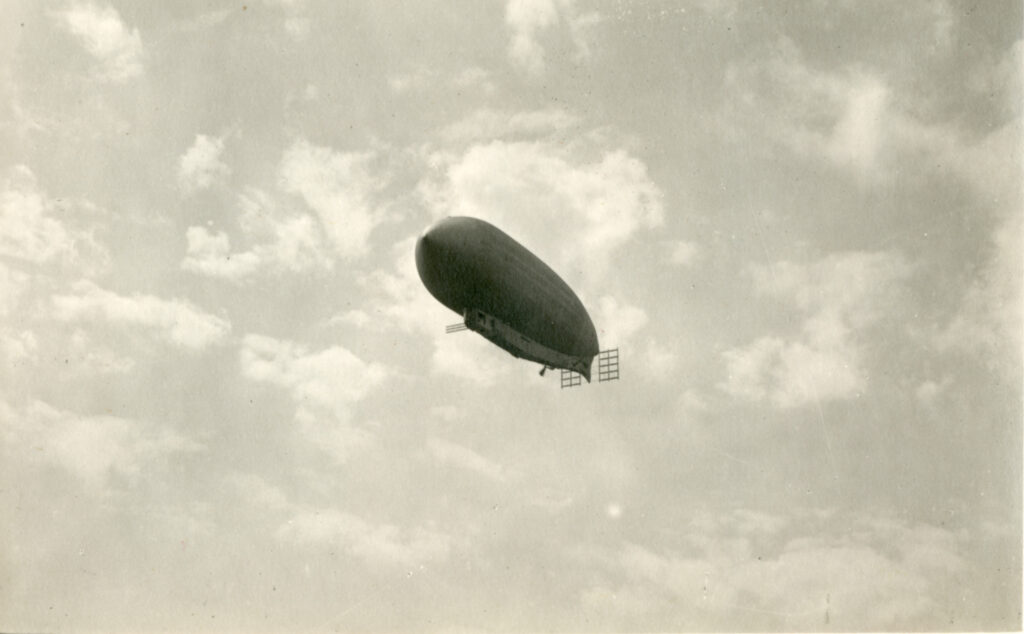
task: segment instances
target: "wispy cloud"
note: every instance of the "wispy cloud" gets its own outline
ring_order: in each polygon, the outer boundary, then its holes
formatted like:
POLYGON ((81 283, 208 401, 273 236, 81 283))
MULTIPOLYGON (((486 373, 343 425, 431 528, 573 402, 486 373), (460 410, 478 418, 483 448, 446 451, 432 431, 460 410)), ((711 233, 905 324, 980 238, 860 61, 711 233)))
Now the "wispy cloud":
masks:
POLYGON ((667 242, 668 252, 667 259, 671 265, 684 267, 694 265, 701 257, 702 251, 699 245, 693 241, 679 240, 667 242))
POLYGON ((514 111, 485 108, 477 110, 461 120, 444 128, 441 133, 442 139, 449 143, 468 143, 476 141, 489 141, 499 139, 517 139, 542 137, 555 133, 564 132, 580 125, 581 117, 562 108, 553 107, 547 109, 531 111, 514 111))
POLYGON ((341 346, 334 346, 315 352, 308 351, 304 346, 288 341, 260 335, 249 334, 244 337, 240 353, 241 372, 245 378, 278 386, 288 391, 296 405, 296 421, 302 434, 311 442, 340 462, 346 461, 357 448, 364 447, 373 441, 372 434, 353 420, 353 410, 356 404, 387 379, 390 373, 385 366, 375 362, 366 362, 341 346))
POLYGON ((590 53, 589 30, 601 18, 595 13, 579 13, 574 0, 508 0, 505 12, 505 21, 510 31, 509 58, 515 66, 529 75, 539 76, 545 73, 547 63, 546 50, 542 40, 546 32, 560 25, 564 26, 573 45, 576 60, 589 58, 590 53))
POLYGON ((880 319, 899 284, 909 276, 911 269, 900 256, 888 253, 854 253, 833 254, 808 266, 785 262, 753 269, 758 292, 788 300, 805 316, 799 337, 790 339, 772 335, 760 337, 749 345, 724 352, 728 377, 721 387, 731 394, 756 401, 767 399, 779 407, 796 407, 820 401, 850 398, 865 389, 866 377, 857 335, 880 319))
POLYGON ((374 155, 370 153, 342 153, 327 147, 313 145, 301 138, 286 151, 280 166, 280 183, 285 191, 298 194, 316 214, 337 255, 345 259, 352 259, 364 255, 369 247, 370 233, 384 220, 383 213, 374 204, 374 195, 382 188, 384 180, 371 166, 374 155))
POLYGON ((101 64, 100 77, 115 82, 122 82, 142 74, 143 68, 144 49, 138 29, 126 26, 117 10, 110 6, 100 6, 90 3, 76 2, 67 9, 56 14, 57 22, 78 38, 85 50, 101 64))
POLYGON ((310 546, 339 546, 350 554, 373 568, 397 566, 409 570, 428 564, 446 560, 451 548, 451 539, 446 534, 428 526, 405 529, 389 524, 375 524, 355 515, 334 509, 301 512, 277 530, 277 536, 284 541, 310 546))
POLYGON ((473 384, 485 386, 493 385, 502 374, 502 366, 494 362, 504 354, 484 340, 469 333, 455 340, 443 331, 443 325, 460 321, 461 317, 439 303, 424 288, 416 270, 414 255, 415 235, 394 245, 394 267, 374 270, 359 280, 360 285, 368 291, 370 300, 365 304, 369 312, 360 309, 348 310, 332 318, 332 322, 349 324, 361 328, 380 331, 391 328, 429 338, 433 347, 430 362, 431 371, 438 374, 456 377, 473 384))
POLYGON ((20 299, 29 288, 30 278, 26 273, 11 268, 0 262, 0 316, 5 316, 13 311, 18 306, 20 299))
POLYGON ((453 76, 425 66, 420 66, 413 69, 388 76, 388 86, 396 95, 413 95, 429 89, 459 90, 485 96, 493 95, 497 91, 497 87, 492 77, 492 73, 477 66, 470 66, 460 71, 453 76))
POLYGON ((165 299, 145 294, 121 295, 102 288, 92 282, 84 280, 73 284, 72 293, 53 296, 53 316, 60 321, 77 322, 96 320, 113 324, 135 326, 155 333, 165 340, 188 349, 199 350, 224 341, 231 329, 230 321, 205 312, 183 299, 165 299))
POLYGON ((665 552, 634 543, 626 543, 615 554, 590 554, 604 560, 610 578, 582 593, 584 608, 605 615, 621 626, 642 629, 660 621, 659 613, 683 614, 697 629, 798 628, 897 628, 943 607, 952 580, 965 569, 962 538, 955 533, 935 526, 910 524, 883 516, 800 512, 799 521, 742 509, 730 514, 700 515, 679 531, 687 545, 679 552, 665 552))
POLYGON ((202 450, 202 445, 174 431, 145 422, 109 415, 82 415, 54 407, 37 399, 20 409, 0 401, 0 419, 4 420, 2 437, 9 449, 19 448, 18 454, 32 461, 58 467, 95 492, 104 492, 115 476, 132 481, 144 476, 153 464, 158 464, 169 455, 202 450))
POLYGON ((430 453, 438 462, 472 472, 496 482, 507 482, 514 474, 499 464, 460 444, 438 438, 431 438, 427 443, 427 448, 430 453))

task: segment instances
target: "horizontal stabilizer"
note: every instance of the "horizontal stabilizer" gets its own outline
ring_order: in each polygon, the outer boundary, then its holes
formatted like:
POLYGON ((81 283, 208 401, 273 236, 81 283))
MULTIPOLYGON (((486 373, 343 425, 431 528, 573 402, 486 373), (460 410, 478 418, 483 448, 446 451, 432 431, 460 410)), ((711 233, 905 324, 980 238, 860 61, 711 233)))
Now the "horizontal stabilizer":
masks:
POLYGON ((598 381, 603 382, 619 379, 619 353, 618 348, 600 351, 598 355, 598 381))
POLYGON ((580 386, 582 382, 580 373, 574 371, 565 369, 561 369, 561 387, 562 389, 580 386))
MULTIPOLYGON (((605 382, 619 379, 619 353, 618 348, 601 351, 597 355, 598 365, 598 382, 605 382)), ((582 385, 582 375, 578 372, 567 369, 561 369, 561 388, 570 388, 582 385)))
POLYGON ((448 325, 445 328, 446 334, 451 334, 457 332, 463 331, 468 329, 465 323, 459 323, 448 325))

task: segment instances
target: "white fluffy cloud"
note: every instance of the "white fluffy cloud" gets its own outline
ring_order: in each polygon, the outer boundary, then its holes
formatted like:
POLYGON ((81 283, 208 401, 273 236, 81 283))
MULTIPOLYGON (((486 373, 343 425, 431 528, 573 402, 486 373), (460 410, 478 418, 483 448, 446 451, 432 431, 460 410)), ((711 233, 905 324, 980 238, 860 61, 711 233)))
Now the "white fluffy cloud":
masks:
POLYGON ((0 235, 0 254, 37 264, 61 258, 68 259, 76 255, 75 237, 55 215, 55 205, 39 188, 34 175, 30 169, 22 164, 11 169, 4 183, 3 191, 0 195, 0 226, 4 227, 0 235))
POLYGON ((536 253, 566 279, 602 280, 610 267, 615 251, 643 230, 660 226, 664 216, 662 191, 650 178, 643 162, 621 149, 603 151, 596 162, 582 161, 561 144, 542 142, 495 142, 472 146, 462 155, 445 164, 441 180, 422 187, 436 216, 469 215, 491 221, 536 253))
POLYGON ((144 49, 138 29, 128 29, 116 9, 110 6, 102 7, 92 3, 75 2, 68 9, 56 14, 57 22, 77 38, 87 52, 101 64, 100 77, 112 81, 121 82, 141 74, 143 70, 144 49))
POLYGON ((201 134, 197 134, 194 144, 180 157, 178 175, 179 183, 184 191, 189 193, 207 188, 230 175, 232 169, 219 159, 224 149, 224 137, 211 137, 201 134))
POLYGON ((181 264, 182 268, 199 274, 235 281, 241 281, 260 271, 275 273, 317 270, 330 270, 333 266, 315 219, 308 214, 290 212, 283 209, 269 196, 260 190, 251 190, 240 196, 239 202, 242 212, 239 222, 244 239, 252 245, 245 251, 232 250, 230 237, 223 231, 212 231, 200 226, 189 227, 186 234, 188 251, 181 264))
POLYGON ((30 461, 58 467, 91 488, 103 489, 113 476, 134 480, 171 454, 201 450, 202 446, 173 431, 149 423, 108 415, 90 416, 59 409, 37 399, 18 409, 0 401, 0 418, 3 422, 1 437, 13 455, 21 455, 30 461))
POLYGON ((258 257, 253 252, 232 253, 229 238, 224 232, 213 233, 200 226, 192 226, 186 231, 187 245, 187 254, 181 265, 183 269, 209 276, 231 279, 242 278, 255 272, 259 263, 258 257))
POLYGON ((313 145, 300 138, 285 153, 280 166, 280 183, 285 191, 298 194, 316 214, 336 254, 345 259, 351 259, 364 255, 368 250, 371 231, 384 220, 383 213, 375 207, 374 196, 383 186, 383 178, 376 173, 371 163, 374 157, 372 153, 341 153, 330 148, 313 145))
POLYGON ((54 200, 40 186, 33 171, 25 165, 16 165, 7 171, 0 190, 0 256, 6 256, 30 265, 48 267, 52 273, 54 268, 73 268, 79 275, 92 276, 106 270, 110 263, 110 252, 95 238, 96 228, 88 223, 95 220, 96 206, 85 200, 54 200))
POLYGON ((729 378, 720 386, 731 394, 752 400, 768 400, 780 407, 794 407, 827 400, 851 398, 864 388, 865 380, 857 334, 880 319, 902 280, 909 276, 910 268, 900 256, 891 254, 855 252, 831 255, 817 262, 806 265, 783 262, 754 270, 754 278, 759 292, 786 300, 805 315, 799 337, 792 339, 776 336, 764 336, 743 347, 724 352, 729 378))
POLYGON ((648 317, 645 311, 641 308, 620 302, 612 296, 602 296, 593 310, 593 317, 598 328, 598 335, 599 343, 604 347, 626 346, 633 336, 643 328, 648 322, 648 317))
POLYGON ((168 300, 150 295, 136 294, 125 296, 104 289, 89 281, 82 280, 73 285, 71 294, 57 295, 52 300, 54 317, 59 320, 73 322, 99 320, 120 325, 129 325, 153 331, 170 342, 189 349, 198 350, 221 342, 230 334, 231 324, 224 319, 205 312, 185 300, 179 299, 168 300))
POLYGON ((278 385, 288 389, 297 402, 317 404, 340 414, 345 412, 350 404, 360 400, 387 376, 387 372, 383 366, 374 362, 366 363, 345 348, 335 346, 313 353, 308 352, 305 347, 291 342, 258 335, 248 335, 244 338, 241 356, 243 374, 248 378, 278 385))
POLYGON ((345 461, 356 448, 365 446, 373 440, 369 432, 354 423, 352 413, 353 407, 389 376, 388 368, 376 362, 365 362, 344 347, 336 346, 313 352, 298 344, 265 336, 249 334, 244 338, 240 354, 241 372, 247 379, 279 386, 288 390, 297 407, 296 420, 303 434, 339 461, 345 461))

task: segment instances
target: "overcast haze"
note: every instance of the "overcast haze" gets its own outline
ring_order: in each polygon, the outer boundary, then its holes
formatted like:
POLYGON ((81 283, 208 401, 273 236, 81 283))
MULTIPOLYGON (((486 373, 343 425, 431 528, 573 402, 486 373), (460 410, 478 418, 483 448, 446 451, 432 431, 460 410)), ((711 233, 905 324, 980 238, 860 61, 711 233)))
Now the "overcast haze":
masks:
POLYGON ((317 0, 5 3, 0 39, 0 623, 2 631, 645 630, 1018 630, 1021 625, 1021 7, 1019 2, 590 2, 582 0, 341 3, 317 0), (459 317, 436 302, 418 281, 412 255, 417 234, 447 215, 471 215, 493 222, 545 260, 575 289, 594 319, 601 345, 622 350, 622 380, 568 390, 470 332, 443 334, 459 317))

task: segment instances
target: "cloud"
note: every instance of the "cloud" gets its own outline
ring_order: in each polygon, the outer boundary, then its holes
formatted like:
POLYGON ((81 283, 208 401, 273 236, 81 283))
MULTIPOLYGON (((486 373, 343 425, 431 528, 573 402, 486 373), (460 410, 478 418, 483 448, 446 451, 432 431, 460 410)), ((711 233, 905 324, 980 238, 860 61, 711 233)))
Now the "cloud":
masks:
POLYGON ((792 42, 784 41, 778 53, 762 68, 777 87, 775 95, 760 95, 756 100, 758 108, 765 106, 773 124, 768 130, 777 140, 799 153, 825 157, 840 165, 850 167, 863 175, 872 175, 876 170, 881 148, 887 139, 887 126, 892 124, 889 102, 889 89, 881 78, 861 70, 850 70, 832 73, 810 69, 792 42))
POLYGON ((340 153, 326 147, 312 145, 304 139, 299 139, 285 153, 280 166, 280 184, 285 191, 298 194, 320 219, 322 227, 337 255, 345 259, 353 259, 363 255, 368 251, 370 235, 374 228, 384 220, 383 213, 374 206, 373 197, 383 186, 383 179, 374 173, 372 163, 374 156, 370 153, 340 153))
POLYGON ((946 603, 965 569, 962 537, 942 528, 876 516, 801 512, 797 521, 742 509, 729 513, 700 515, 679 530, 685 545, 678 551, 664 551, 629 542, 613 553, 592 553, 607 569, 612 577, 581 592, 584 610, 604 613, 621 627, 645 629, 668 618, 685 619, 697 630, 831 629, 871 630, 944 623, 946 603))
POLYGON ((119 325, 130 325, 153 331, 169 342, 193 350, 199 350, 222 342, 231 331, 230 323, 224 319, 202 311, 187 301, 179 299, 167 300, 150 295, 136 294, 125 296, 101 288, 89 281, 84 280, 73 284, 73 294, 53 296, 53 316, 58 320, 72 322, 100 320, 119 325))
POLYGON ((224 147, 224 138, 197 134, 194 144, 183 154, 179 160, 178 180, 181 187, 186 193, 190 193, 205 189, 222 180, 231 174, 231 168, 220 160, 224 147))
POLYGON ((296 405, 296 419, 301 431, 308 439, 340 462, 344 462, 354 450, 373 442, 368 431, 354 424, 352 411, 356 404, 387 379, 391 372, 384 366, 375 362, 367 363, 342 346, 333 346, 313 353, 297 343, 251 334, 245 336, 240 353, 240 363, 243 376, 251 380, 279 386, 288 391, 296 405))
POLYGON ((1016 214, 1001 221, 993 233, 989 259, 985 262, 965 293, 959 309, 947 325, 937 335, 933 341, 943 350, 964 350, 978 354, 987 363, 1012 376, 1016 376, 1021 368, 1022 280, 1022 234, 1024 228, 1020 214, 1016 214))
MULTIPOLYGON (((434 349, 431 359, 431 370, 435 373, 458 378, 483 387, 493 386, 502 375, 505 367, 501 362, 507 355, 506 351, 501 351, 483 338, 467 330, 455 335, 432 333, 434 349)), ((458 322, 457 318, 449 322, 458 322)), ((512 356, 507 356, 507 360, 511 360, 512 356)))
MULTIPOLYGON (((19 330, 8 327, 9 321, 0 319, 0 360, 10 366, 35 358, 38 347, 38 341, 32 330, 19 330)), ((8 318, 13 315, 17 315, 23 299, 31 285, 31 279, 29 275, 6 266, 0 261, 0 318, 8 318)))
MULTIPOLYGON (((957 312, 933 340, 940 349, 968 351, 975 354, 1010 377, 1018 376, 1021 362, 1023 305, 1020 291, 1024 282, 1021 254, 1024 250, 1021 205, 1024 174, 1021 152, 1022 127, 1019 116, 1009 123, 971 146, 950 146, 945 156, 957 172, 971 184, 979 203, 990 208, 996 220, 985 249, 986 258, 964 294, 957 312)), ((1013 54, 1019 59, 1019 47, 1015 47, 1013 54)))
POLYGON ((357 309, 346 311, 330 319, 335 323, 345 323, 372 330, 386 330, 390 328, 428 338, 433 348, 429 365, 432 372, 461 379, 482 386, 493 385, 502 374, 502 366, 495 361, 508 353, 498 351, 490 343, 471 332, 463 332, 452 335, 444 334, 444 325, 461 322, 461 318, 430 295, 419 279, 414 260, 414 246, 417 235, 396 243, 393 269, 378 269, 360 278, 359 283, 369 294, 366 311, 357 309))
POLYGON ((621 149, 600 151, 600 158, 592 162, 581 161, 565 143, 496 141, 471 146, 465 153, 442 162, 442 178, 423 183, 420 188, 435 216, 468 215, 491 221, 536 253, 565 278, 582 277, 589 282, 598 282, 604 279, 616 251, 642 230, 661 226, 664 216, 662 191, 650 178, 644 163, 621 149))
POLYGON ((284 492, 278 487, 268 482, 260 476, 250 473, 234 472, 225 478, 226 483, 233 489, 239 497, 247 503, 263 511, 277 511, 290 510, 292 506, 284 492))
POLYGON ((30 330, 15 331, 10 329, 0 327, 0 358, 12 367, 18 364, 35 359, 38 348, 38 340, 35 334, 30 330))
POLYGON ((87 201, 64 200, 56 202, 41 189, 32 170, 24 165, 16 165, 7 171, 0 192, 0 226, 4 227, 0 235, 0 254, 31 265, 62 268, 74 268, 76 273, 89 276, 98 274, 109 267, 110 256, 107 250, 94 236, 95 228, 84 228, 97 208, 87 201))
POLYGON ((96 341, 84 331, 76 329, 71 336, 66 354, 77 361, 76 367, 92 376, 106 374, 124 374, 130 372, 136 365, 135 359, 118 354, 96 341))
POLYGON ((546 71, 546 51, 540 40, 543 33, 560 24, 566 27, 574 49, 574 55, 577 60, 587 59, 590 55, 590 50, 587 30, 601 18, 595 13, 579 14, 573 0, 508 0, 505 12, 505 22, 510 31, 509 58, 515 66, 530 76, 540 76, 546 71))
POLYGON ((415 263, 414 252, 417 236, 411 236, 396 243, 393 249, 393 266, 388 269, 377 269, 359 279, 359 283, 368 293, 371 298, 367 303, 368 313, 360 310, 352 311, 347 317, 350 323, 361 322, 371 327, 383 327, 394 326, 405 332, 433 335, 441 331, 443 325, 462 320, 456 314, 436 301, 423 286, 419 278, 415 263), (387 320, 388 326, 379 325, 380 318, 387 320))
POLYGON ((726 74, 726 84, 734 95, 725 111, 726 129, 739 125, 744 138, 754 135, 766 135, 770 141, 813 159, 824 158, 836 165, 848 169, 859 177, 875 180, 898 168, 901 158, 949 135, 949 130, 919 122, 903 94, 897 94, 890 78, 861 66, 851 66, 833 70, 817 69, 807 62, 799 49, 791 40, 782 39, 770 53, 754 61, 730 66, 726 74))
POLYGON ((20 303, 22 297, 28 289, 30 284, 30 279, 27 274, 9 267, 0 262, 0 316, 10 315, 20 303))
POLYGON ((699 260, 701 255, 701 248, 695 242, 680 240, 668 242, 668 260, 670 264, 683 267, 691 266, 699 260))
POLYGON ((277 531, 278 538, 286 542, 315 546, 338 546, 370 566, 398 567, 409 570, 428 564, 446 561, 451 547, 450 537, 428 526, 404 530, 389 524, 373 524, 357 516, 334 509, 326 509, 319 511, 308 511, 299 514, 290 520, 277 531))
POLYGON ((280 8, 284 13, 285 17, 284 22, 284 28, 286 33, 296 41, 300 41, 304 40, 308 37, 312 23, 310 19, 306 14, 306 4, 305 0, 264 0, 264 4, 268 6, 280 8))
POLYGON ((122 82, 137 76, 143 72, 143 63, 144 51, 142 41, 137 29, 129 30, 122 20, 118 12, 111 6, 101 7, 91 3, 76 2, 66 10, 56 14, 58 23, 79 39, 86 51, 102 65, 101 77, 112 82, 122 82))
POLYGON ((573 129, 581 123, 580 117, 562 108, 550 107, 545 109, 528 111, 515 111, 487 108, 478 109, 468 116, 444 128, 441 132, 441 139, 448 143, 465 143, 498 139, 533 137, 540 137, 573 129))
POLYGON ((12 168, 4 182, 3 192, 0 196, 0 224, 4 228, 0 236, 0 254, 36 264, 62 259, 72 259, 77 255, 76 238, 61 221, 52 216, 55 210, 53 202, 39 189, 34 175, 30 169, 22 164, 12 168))
POLYGON ((242 212, 239 222, 244 238, 253 245, 246 251, 232 251, 229 235, 222 231, 213 232, 201 226, 190 226, 186 232, 187 249, 182 268, 199 274, 237 282, 249 278, 261 270, 279 274, 333 269, 333 262, 327 252, 316 220, 309 214, 287 212, 269 196, 260 190, 250 190, 238 198, 242 212))
POLYGON ((495 462, 462 445, 437 438, 430 438, 427 443, 427 448, 430 453, 438 462, 472 472, 499 483, 506 482, 516 474, 495 462))
POLYGON ((558 12, 556 0, 509 0, 506 6, 505 20, 512 32, 509 53, 511 60, 522 69, 532 75, 542 74, 545 69, 544 49, 537 40, 538 33, 558 23, 558 12))
POLYGON ((878 77, 864 76, 855 78, 846 89, 846 93, 843 97, 842 112, 827 140, 826 151, 829 156, 838 163, 851 165, 861 172, 866 173, 873 169, 885 130, 883 125, 888 106, 889 90, 878 77))
POLYGON ((648 322, 648 316, 644 310, 635 306, 619 302, 614 296, 602 296, 594 309, 594 319, 598 326, 598 337, 602 347, 626 347, 632 336, 641 330, 648 322))
POLYGON ((946 376, 941 381, 927 380, 921 383, 915 391, 915 395, 921 404, 929 407, 935 405, 936 401, 943 393, 947 392, 952 384, 952 377, 946 376))
POLYGON ((497 89, 490 72, 479 67, 474 66, 465 68, 454 75, 442 73, 435 69, 424 66, 420 66, 413 70, 392 75, 388 79, 388 86, 396 95, 413 94, 430 89, 442 88, 466 92, 474 92, 489 96, 494 94, 497 89))
POLYGON ((187 254, 181 265, 183 269, 213 277, 236 279, 250 275, 256 270, 259 263, 258 257, 250 252, 232 253, 228 236, 224 232, 212 233, 200 225, 187 228, 187 254))
POLYGON ((1 437, 12 455, 18 455, 31 462, 56 466, 92 489, 104 489, 115 476, 133 482, 171 455, 202 450, 202 446, 173 431, 153 424, 110 415, 86 416, 53 407, 45 402, 33 400, 20 410, 0 401, 0 417, 3 421, 1 437))
POLYGON ((807 266, 786 262, 754 269, 754 279, 759 293, 775 296, 787 301, 805 315, 799 338, 788 340, 778 336, 762 336, 746 346, 726 351, 723 355, 727 364, 728 378, 720 387, 731 394, 754 401, 769 400, 778 407, 788 408, 829 400, 851 398, 864 389, 865 381, 857 333, 880 320, 895 296, 899 284, 910 275, 910 268, 899 255, 888 253, 851 252, 831 255, 807 266))

